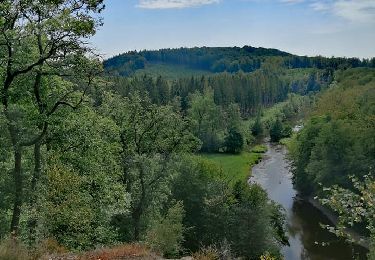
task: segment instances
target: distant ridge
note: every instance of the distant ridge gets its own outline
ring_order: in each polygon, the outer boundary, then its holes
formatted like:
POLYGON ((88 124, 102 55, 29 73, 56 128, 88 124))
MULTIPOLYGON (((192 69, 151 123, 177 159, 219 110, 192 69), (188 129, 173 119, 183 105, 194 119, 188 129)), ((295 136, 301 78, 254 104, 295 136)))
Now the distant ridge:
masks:
POLYGON ((357 67, 375 67, 375 59, 367 60, 361 60, 357 58, 329 58, 320 56, 312 57, 294 55, 277 49, 247 46, 241 47, 213 47, 173 48, 154 50, 132 51, 117 55, 104 61, 103 63, 106 70, 121 76, 128 76, 140 71, 147 73, 151 67, 154 71, 158 69, 164 69, 173 71, 174 67, 178 66, 186 69, 209 73, 219 73, 224 72, 235 73, 241 71, 246 73, 254 71, 260 68, 264 62, 270 59, 278 59, 288 68, 304 68, 335 69, 357 67), (160 68, 153 69, 156 64, 160 68))

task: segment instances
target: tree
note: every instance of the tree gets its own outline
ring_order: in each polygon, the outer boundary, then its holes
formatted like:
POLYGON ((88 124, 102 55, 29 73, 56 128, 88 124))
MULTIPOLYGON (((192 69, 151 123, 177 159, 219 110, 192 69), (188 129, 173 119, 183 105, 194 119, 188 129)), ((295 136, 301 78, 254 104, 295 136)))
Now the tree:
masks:
POLYGON ((33 189, 41 173, 41 147, 48 131, 49 119, 59 108, 65 106, 74 108, 83 101, 84 86, 79 93, 77 86, 68 78, 75 75, 79 72, 85 72, 86 76, 81 75, 75 79, 76 83, 86 81, 84 85, 92 85, 92 72, 86 73, 86 65, 81 63, 87 59, 88 49, 83 41, 94 34, 96 27, 101 23, 96 16, 103 8, 102 0, 54 1, 35 1, 21 0, 17 1, 5 0, 0 3, 0 54, 0 70, 2 113, 5 117, 13 154, 14 165, 12 172, 15 187, 13 197, 13 210, 10 230, 13 234, 18 235, 21 210, 24 200, 25 172, 22 165, 22 156, 28 147, 34 147, 34 174, 32 178, 31 188, 33 189))
POLYGON ((218 151, 222 144, 222 140, 219 135, 224 131, 224 127, 222 122, 220 119, 220 108, 215 104, 213 96, 213 91, 207 88, 204 93, 195 92, 189 96, 190 100, 190 107, 188 110, 188 115, 189 117, 195 125, 194 134, 198 136, 202 143, 201 151, 208 152, 218 151))
POLYGON ((182 201, 184 206, 185 214, 183 221, 185 227, 184 234, 185 239, 183 244, 185 248, 194 252, 199 250, 203 240, 202 235, 210 235, 205 231, 207 219, 205 215, 205 202, 210 193, 210 184, 214 175, 216 174, 216 168, 211 166, 207 161, 199 160, 194 156, 191 155, 182 157, 178 165, 177 171, 179 173, 173 181, 171 186, 172 196, 174 199, 182 201))
POLYGON ((257 137, 261 136, 263 133, 263 125, 261 121, 261 117, 260 113, 258 113, 255 121, 251 128, 251 131, 252 135, 253 135, 257 137))
POLYGON ((244 142, 242 134, 236 129, 234 128, 230 128, 228 133, 226 137, 225 136, 224 144, 226 152, 235 154, 241 152, 243 148, 244 142))
MULTIPOLYGON (((130 207, 130 194, 125 192, 122 181, 121 154, 120 138, 116 124, 108 117, 101 115, 89 104, 83 104, 72 113, 68 110, 59 110, 60 118, 55 118, 59 122, 54 122, 49 129, 48 138, 48 149, 45 153, 45 175, 38 186, 37 207, 39 208, 37 222, 37 242, 49 237, 54 237, 61 244, 70 249, 81 250, 94 247, 99 244, 111 244, 117 241, 117 229, 111 225, 112 217, 121 214, 128 214, 130 207)), ((33 213, 33 209, 28 209, 27 214, 33 213)))
POLYGON ((277 118, 272 124, 270 128, 270 137, 272 142, 278 142, 283 136, 283 126, 279 118, 277 118))
POLYGON ((274 204, 268 204, 268 200, 267 195, 263 189, 257 185, 250 185, 246 182, 238 182, 234 185, 233 192, 235 201, 231 207, 230 214, 228 221, 228 234, 231 247, 237 256, 244 256, 249 259, 258 259, 264 252, 270 252, 274 257, 279 255, 278 247, 281 245, 288 245, 288 240, 285 236, 285 230, 284 225, 285 217, 278 206, 274 204))
POLYGON ((198 145, 198 140, 189 132, 189 122, 185 120, 169 106, 158 106, 152 103, 148 97, 142 98, 136 93, 127 98, 123 98, 115 94, 106 93, 101 109, 103 114, 112 118, 118 127, 121 148, 122 180, 125 191, 131 195, 131 222, 133 240, 139 240, 145 228, 147 220, 145 217, 147 212, 154 203, 162 204, 163 194, 168 191, 169 183, 173 177, 174 172, 171 166, 176 154, 192 151, 196 149, 198 145))

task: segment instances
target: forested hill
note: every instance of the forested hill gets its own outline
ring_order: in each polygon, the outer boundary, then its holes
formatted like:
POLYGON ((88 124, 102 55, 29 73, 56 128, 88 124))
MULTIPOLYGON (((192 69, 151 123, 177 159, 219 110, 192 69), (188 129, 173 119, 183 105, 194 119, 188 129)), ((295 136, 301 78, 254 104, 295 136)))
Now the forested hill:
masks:
POLYGON ((232 73, 241 71, 246 72, 251 72, 260 68, 265 61, 271 59, 279 58, 287 68, 305 68, 334 69, 356 67, 375 67, 375 58, 361 60, 357 58, 329 58, 318 56, 314 57, 300 56, 295 55, 275 49, 259 48, 248 46, 241 47, 204 47, 169 49, 136 51, 133 51, 121 54, 104 61, 104 65, 105 69, 117 75, 126 76, 132 75, 138 71, 147 72, 156 70, 170 70, 173 65, 173 70, 180 68, 191 70, 202 73, 213 73, 228 72, 232 73))

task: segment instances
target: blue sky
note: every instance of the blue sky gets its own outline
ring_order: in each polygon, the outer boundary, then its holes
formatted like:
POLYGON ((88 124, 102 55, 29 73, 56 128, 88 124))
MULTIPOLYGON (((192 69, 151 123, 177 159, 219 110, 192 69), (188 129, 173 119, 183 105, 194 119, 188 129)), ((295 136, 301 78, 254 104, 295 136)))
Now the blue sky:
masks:
POLYGON ((92 43, 104 57, 108 57, 131 50, 203 46, 241 46, 246 45, 275 48, 301 55, 313 55, 359 57, 375 57, 375 0, 105 0, 106 8, 102 15, 105 24, 92 39, 92 43))

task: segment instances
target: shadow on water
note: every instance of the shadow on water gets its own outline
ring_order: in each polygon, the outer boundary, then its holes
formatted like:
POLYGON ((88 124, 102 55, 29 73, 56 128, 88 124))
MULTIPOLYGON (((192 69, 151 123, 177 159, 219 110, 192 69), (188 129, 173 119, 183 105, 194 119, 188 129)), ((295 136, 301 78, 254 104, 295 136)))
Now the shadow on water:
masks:
POLYGON ((267 191, 269 197, 280 204, 285 208, 290 246, 282 248, 282 252, 286 260, 297 260, 301 259, 322 260, 335 260, 366 259, 367 250, 360 246, 352 245, 338 238, 327 230, 321 228, 320 224, 332 224, 326 216, 307 201, 298 198, 297 193, 292 184, 292 177, 286 157, 286 150, 284 146, 267 144, 268 150, 262 162, 253 167, 250 182, 256 182, 267 191))

